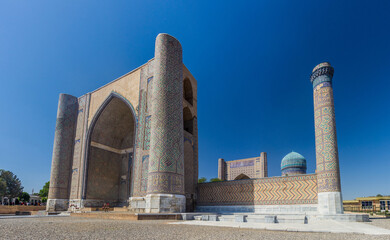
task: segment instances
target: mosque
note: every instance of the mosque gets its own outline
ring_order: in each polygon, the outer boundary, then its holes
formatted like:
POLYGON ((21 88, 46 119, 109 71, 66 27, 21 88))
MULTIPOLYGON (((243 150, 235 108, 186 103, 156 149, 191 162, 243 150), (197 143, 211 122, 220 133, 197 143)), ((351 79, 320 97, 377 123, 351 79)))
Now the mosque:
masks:
MULTIPOLYGON (((235 160, 230 161, 226 161, 222 158, 218 159, 218 178, 223 181, 230 180, 236 180, 256 178, 261 178, 268 177, 267 158, 267 153, 262 152, 259 157, 235 160)), ((281 162, 281 168, 282 176, 291 176, 301 174, 306 174, 307 165, 306 164, 306 159, 300 154, 292 151, 283 158, 281 162)))
POLYGON ((316 153, 316 173, 306 174, 306 159, 297 152, 288 153, 281 162, 281 176, 268 178, 267 167, 267 155, 264 151, 259 157, 230 161, 218 160, 218 176, 225 181, 198 184, 197 82, 182 60, 182 48, 180 42, 168 34, 159 34, 156 39, 154 57, 145 64, 93 91, 78 97, 60 93, 55 133, 47 211, 73 211, 89 207, 99 207, 108 202, 110 206, 125 207, 131 212, 150 213, 176 213, 196 211, 203 212, 303 213, 308 214, 319 214, 323 216, 340 216, 343 212, 332 83, 334 68, 327 62, 321 63, 314 68, 310 76, 313 87, 316 153))

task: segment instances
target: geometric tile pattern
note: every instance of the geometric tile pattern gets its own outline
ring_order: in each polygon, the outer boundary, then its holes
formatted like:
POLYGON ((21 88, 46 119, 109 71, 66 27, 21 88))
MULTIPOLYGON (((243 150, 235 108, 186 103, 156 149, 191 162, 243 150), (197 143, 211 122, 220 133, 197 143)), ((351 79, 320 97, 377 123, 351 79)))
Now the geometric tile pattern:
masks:
POLYGON ((314 87, 313 91, 314 103, 315 127, 316 156, 317 170, 316 170, 318 181, 318 192, 341 192, 340 181, 339 164, 336 131, 336 127, 334 105, 332 83, 332 77, 334 71, 332 67, 327 66, 318 69, 312 74, 311 79, 314 87))
POLYGON ((317 69, 311 74, 310 79, 313 85, 313 88, 316 88, 317 85, 322 83, 325 82, 329 82, 331 83, 331 79, 333 76, 334 72, 334 68, 330 66, 325 66, 325 65, 323 66, 317 66, 317 69), (323 76, 325 77, 320 77, 323 76), (329 80, 330 77, 330 81, 329 80))
POLYGON ((231 181, 208 183, 198 184, 198 199, 197 204, 201 206, 214 205, 273 205, 308 204, 317 204, 317 181, 316 174, 285 177, 274 177, 258 179, 254 179, 231 181))
POLYGON ((152 115, 151 126, 149 171, 148 188, 148 193, 178 193, 183 194, 184 190, 183 180, 184 166, 183 123, 183 111, 182 107, 183 87, 183 82, 182 78, 183 74, 182 53, 180 43, 172 37, 161 33, 156 39, 155 60, 155 74, 153 80, 151 111, 152 115))
POLYGON ((301 168, 302 167, 289 167, 291 168, 287 168, 283 170, 282 171, 282 176, 289 176, 301 174, 306 174, 306 170, 301 168))
MULTIPOLYGON (((134 197, 141 197, 146 195, 145 185, 146 187, 147 183, 145 184, 145 178, 146 180, 144 173, 145 169, 149 169, 145 165, 145 156, 149 155, 150 141, 147 139, 150 139, 150 134, 147 133, 150 132, 150 115, 151 91, 151 85, 153 77, 149 77, 152 75, 152 69, 151 64, 147 64, 141 71, 139 78, 139 104, 137 108, 138 112, 138 118, 136 136, 136 141, 135 158, 132 171, 133 173, 132 180, 131 193, 130 195, 134 197)), ((150 157, 147 161, 149 162, 150 157)))
POLYGON ((288 154, 282 159, 281 166, 282 176, 289 176, 299 174, 306 174, 307 165, 306 164, 306 160, 301 154, 294 152, 292 152, 288 154))
POLYGON ((145 119, 145 127, 144 142, 143 149, 145 150, 149 150, 150 148, 150 141, 151 125, 151 116, 147 116, 145 119))
POLYGON ((146 102, 146 94, 145 90, 141 90, 140 99, 139 117, 138 125, 137 138, 137 144, 136 142, 137 148, 143 148, 144 138, 145 124, 145 120, 146 102))
POLYGON ((149 155, 146 155, 142 157, 142 163, 141 180, 141 190, 142 192, 146 192, 147 191, 148 175, 148 169, 149 159, 149 155))

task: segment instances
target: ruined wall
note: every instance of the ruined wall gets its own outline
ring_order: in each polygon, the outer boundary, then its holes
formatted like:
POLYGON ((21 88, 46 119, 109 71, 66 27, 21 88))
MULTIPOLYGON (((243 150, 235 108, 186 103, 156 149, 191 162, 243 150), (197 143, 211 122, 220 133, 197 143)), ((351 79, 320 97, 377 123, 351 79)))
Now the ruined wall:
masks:
POLYGON ((286 177, 274 177, 258 179, 254 179, 230 181, 198 184, 198 198, 197 205, 200 206, 238 205, 280 205, 303 204, 317 204, 317 176, 314 174, 307 175, 286 177))

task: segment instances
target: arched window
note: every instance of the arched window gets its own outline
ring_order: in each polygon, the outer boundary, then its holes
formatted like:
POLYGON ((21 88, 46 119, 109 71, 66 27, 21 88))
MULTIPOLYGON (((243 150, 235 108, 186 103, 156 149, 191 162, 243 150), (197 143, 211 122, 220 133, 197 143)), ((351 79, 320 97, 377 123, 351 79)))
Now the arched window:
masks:
POLYGON ((191 134, 193 134, 193 117, 191 112, 189 108, 187 107, 183 109, 183 122, 184 130, 191 134))
POLYGON ((193 105, 193 92, 191 83, 189 79, 187 77, 185 80, 184 78, 183 87, 183 95, 184 99, 192 105, 193 105))

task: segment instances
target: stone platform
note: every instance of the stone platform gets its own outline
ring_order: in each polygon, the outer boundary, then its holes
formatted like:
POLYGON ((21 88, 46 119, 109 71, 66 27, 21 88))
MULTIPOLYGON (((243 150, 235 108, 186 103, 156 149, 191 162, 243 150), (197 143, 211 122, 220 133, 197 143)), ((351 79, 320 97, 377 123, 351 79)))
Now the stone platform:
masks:
POLYGON ((370 217, 366 214, 337 214, 329 215, 307 214, 299 214, 277 213, 258 214, 256 213, 232 213, 228 214, 224 213, 201 213, 199 216, 199 212, 197 216, 196 214, 193 218, 187 218, 186 220, 218 221, 233 222, 244 222, 253 223, 257 222, 262 223, 299 223, 306 224, 309 222, 314 221, 333 220, 341 222, 368 222, 370 217))
POLYGON ((341 222, 333 220, 312 221, 307 224, 287 223, 274 224, 270 223, 248 222, 217 221, 196 221, 180 221, 169 223, 172 224, 178 224, 191 225, 204 226, 227 227, 231 228, 250 229, 257 229, 277 231, 300 232, 309 232, 332 233, 350 233, 372 235, 386 235, 390 236, 390 230, 378 227, 363 223, 355 222, 341 222))
POLYGON ((102 219, 123 220, 182 220, 182 215, 173 213, 171 214, 157 214, 141 213, 119 212, 113 212, 115 211, 107 212, 103 212, 97 211, 95 212, 94 212, 71 213, 70 216, 74 217, 78 217, 95 218, 102 219))

